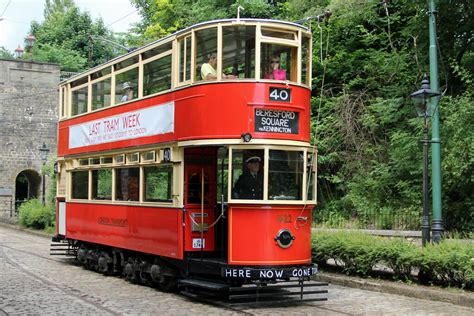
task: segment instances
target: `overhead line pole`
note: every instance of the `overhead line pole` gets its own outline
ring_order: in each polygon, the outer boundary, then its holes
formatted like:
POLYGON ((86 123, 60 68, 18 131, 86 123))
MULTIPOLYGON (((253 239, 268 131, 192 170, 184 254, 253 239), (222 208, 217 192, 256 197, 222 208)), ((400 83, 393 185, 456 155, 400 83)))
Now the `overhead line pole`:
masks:
MULTIPOLYGON (((439 96, 430 98, 432 112, 432 136, 431 140, 432 154, 432 200, 433 210, 432 225, 431 229, 433 242, 438 243, 442 237, 442 235, 444 230, 442 220, 441 171, 441 158, 440 121, 439 96)), ((436 19, 437 11, 436 6, 437 0, 430 0, 429 5, 429 35, 430 43, 429 50, 430 72, 430 87, 432 91, 439 92, 438 58, 436 23, 436 19)))

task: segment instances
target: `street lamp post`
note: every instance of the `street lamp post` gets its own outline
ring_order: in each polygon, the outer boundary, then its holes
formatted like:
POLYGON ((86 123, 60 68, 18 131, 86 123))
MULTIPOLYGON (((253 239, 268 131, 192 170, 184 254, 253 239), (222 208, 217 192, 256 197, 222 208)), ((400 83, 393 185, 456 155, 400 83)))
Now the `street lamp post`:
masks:
POLYGON ((45 205, 45 176, 44 167, 47 161, 48 154, 50 150, 47 148, 45 143, 43 141, 43 143, 39 150, 40 150, 40 154, 42 162, 43 162, 42 179, 42 204, 45 205))
POLYGON ((14 50, 15 56, 15 58, 20 59, 22 56, 24 51, 19 44, 18 47, 14 50))
POLYGON ((25 39, 25 47, 28 52, 29 50, 29 55, 31 61, 32 58, 32 52, 33 46, 36 40, 35 36, 34 36, 31 34, 29 34, 25 39))
POLYGON ((424 247, 430 240, 429 204, 429 190, 428 185, 429 181, 428 176, 428 146, 431 142, 428 136, 428 119, 431 115, 431 109, 429 101, 432 97, 441 95, 439 93, 431 90, 430 89, 429 81, 426 75, 422 81, 421 89, 409 95, 412 99, 418 116, 424 119, 423 132, 423 138, 421 142, 423 143, 423 206, 422 229, 422 243, 424 247))

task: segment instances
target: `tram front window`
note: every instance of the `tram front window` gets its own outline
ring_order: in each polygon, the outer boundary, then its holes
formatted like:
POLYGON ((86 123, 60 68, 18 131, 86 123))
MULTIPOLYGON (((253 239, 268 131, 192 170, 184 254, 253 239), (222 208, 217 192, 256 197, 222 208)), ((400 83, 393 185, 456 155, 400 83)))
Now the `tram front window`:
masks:
POLYGON ((223 54, 223 72, 226 74, 235 76, 236 79, 255 78, 255 26, 230 26, 223 28, 223 48, 222 46, 223 54))
POLYGON ((232 199, 257 200, 263 200, 263 174, 264 150, 233 150, 232 155, 232 199))
POLYGON ((269 175, 268 198, 271 200, 302 200, 303 179, 304 157, 303 152, 294 151, 270 150, 269 155, 269 175))
POLYGON ((297 48, 288 46, 273 44, 262 43, 261 50, 261 75, 264 79, 297 81, 296 61, 297 57, 297 48))

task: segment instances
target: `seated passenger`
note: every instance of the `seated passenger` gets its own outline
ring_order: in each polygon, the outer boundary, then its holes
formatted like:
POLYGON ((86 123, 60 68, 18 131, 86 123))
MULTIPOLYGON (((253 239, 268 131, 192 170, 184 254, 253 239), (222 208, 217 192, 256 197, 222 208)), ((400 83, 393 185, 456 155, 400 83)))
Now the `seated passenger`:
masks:
POLYGON ((280 69, 280 59, 278 56, 274 56, 269 67, 269 71, 264 75, 264 79, 285 80, 286 80, 286 70, 282 69, 280 69))
POLYGON ((123 92, 120 103, 121 102, 125 102, 133 99, 134 88, 132 84, 129 82, 125 82, 123 85, 123 92))
MULTIPOLYGON (((203 64, 201 67, 201 76, 203 80, 213 80, 217 79, 217 74, 216 70, 217 64, 217 54, 213 53, 208 56, 208 62, 203 64)), ((233 75, 228 75, 222 74, 222 78, 225 79, 232 79, 236 77, 233 75)))

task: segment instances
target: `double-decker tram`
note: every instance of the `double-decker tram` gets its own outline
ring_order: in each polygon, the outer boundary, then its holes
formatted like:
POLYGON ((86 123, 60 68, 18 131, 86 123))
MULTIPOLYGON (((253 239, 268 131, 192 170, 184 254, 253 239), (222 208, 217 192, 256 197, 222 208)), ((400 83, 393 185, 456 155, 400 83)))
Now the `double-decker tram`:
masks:
POLYGON ((167 291, 177 287, 190 296, 200 292, 228 293, 233 299, 262 297, 293 296, 294 291, 268 291, 274 284, 284 288, 285 282, 295 281, 300 299, 317 270, 311 259, 311 234, 312 210, 316 202, 316 157, 310 143, 311 32, 303 26, 283 21, 248 19, 228 19, 198 24, 130 52, 60 83, 57 177, 57 231, 53 239, 69 246, 83 265, 106 274, 121 274, 131 281, 153 283, 167 291))

